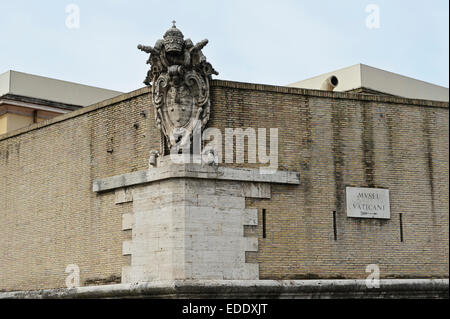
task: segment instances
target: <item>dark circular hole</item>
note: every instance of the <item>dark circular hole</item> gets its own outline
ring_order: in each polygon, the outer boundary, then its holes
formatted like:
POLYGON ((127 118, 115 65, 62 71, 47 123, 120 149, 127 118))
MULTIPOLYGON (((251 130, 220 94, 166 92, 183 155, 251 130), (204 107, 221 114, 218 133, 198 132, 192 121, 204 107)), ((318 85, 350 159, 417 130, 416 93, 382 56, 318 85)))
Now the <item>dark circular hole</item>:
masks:
POLYGON ((331 83, 333 86, 337 86, 338 84, 338 80, 336 76, 332 76, 331 79, 331 83))

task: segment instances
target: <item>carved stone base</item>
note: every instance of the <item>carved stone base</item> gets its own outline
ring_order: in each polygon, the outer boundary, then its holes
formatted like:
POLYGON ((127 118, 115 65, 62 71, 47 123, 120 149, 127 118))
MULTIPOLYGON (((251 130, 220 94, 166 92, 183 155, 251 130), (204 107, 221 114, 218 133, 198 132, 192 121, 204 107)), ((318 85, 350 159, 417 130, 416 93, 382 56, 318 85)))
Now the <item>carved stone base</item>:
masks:
POLYGON ((270 198, 270 182, 299 184, 297 173, 287 172, 279 172, 271 176, 260 175, 258 169, 237 169, 207 166, 199 164, 175 164, 166 158, 158 160, 158 166, 145 172, 138 172, 96 181, 94 183, 94 191, 116 190, 116 204, 133 201, 133 214, 123 214, 123 230, 132 230, 132 240, 123 243, 123 255, 131 255, 131 265, 123 268, 122 283, 148 282, 152 281, 192 279, 207 280, 259 280, 258 264, 245 263, 245 252, 256 252, 258 248, 258 238, 244 237, 244 225, 258 225, 258 210, 245 207, 245 198, 270 198))

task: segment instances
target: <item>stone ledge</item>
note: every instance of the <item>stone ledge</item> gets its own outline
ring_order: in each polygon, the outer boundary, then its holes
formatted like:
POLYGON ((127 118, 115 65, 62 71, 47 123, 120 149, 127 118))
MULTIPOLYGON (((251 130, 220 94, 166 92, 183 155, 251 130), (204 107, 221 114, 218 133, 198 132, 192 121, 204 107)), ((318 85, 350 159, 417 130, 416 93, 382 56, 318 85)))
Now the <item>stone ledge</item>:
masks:
POLYGON ((203 166, 199 164, 172 164, 164 166, 106 178, 93 180, 93 192, 102 192, 135 185, 149 183, 162 180, 174 178, 186 178, 209 179, 250 182, 272 183, 285 184, 292 184, 296 185, 300 184, 299 175, 297 172, 287 171, 278 171, 273 174, 261 174, 259 169, 251 168, 236 168, 203 166))
POLYGON ((270 280, 182 280, 94 286, 66 289, 62 288, 45 290, 6 292, 0 293, 0 299, 88 298, 208 298, 212 299, 233 298, 243 299, 254 298, 303 298, 307 299, 336 298, 449 298, 449 279, 387 279, 380 281, 380 288, 367 289, 365 280, 284 280, 280 281, 270 280))
POLYGON ((262 84, 251 83, 214 79, 211 84, 212 88, 217 87, 221 87, 255 91, 279 93, 284 94, 292 94, 317 97, 325 98, 357 100, 361 101, 402 104, 409 105, 433 107, 444 108, 449 109, 449 102, 399 97, 401 96, 389 95, 375 95, 347 92, 330 91, 314 89, 309 89, 285 86, 281 86, 262 84))

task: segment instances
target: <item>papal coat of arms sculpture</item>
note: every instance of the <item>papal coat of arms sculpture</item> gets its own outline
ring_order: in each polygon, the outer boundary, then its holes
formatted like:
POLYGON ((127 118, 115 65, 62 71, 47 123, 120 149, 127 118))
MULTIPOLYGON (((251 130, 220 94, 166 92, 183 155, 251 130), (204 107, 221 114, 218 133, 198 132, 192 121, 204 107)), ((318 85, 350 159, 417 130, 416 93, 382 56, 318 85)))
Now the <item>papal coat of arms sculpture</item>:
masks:
POLYGON ((210 113, 210 83, 212 74, 218 75, 201 51, 209 43, 206 39, 195 44, 189 39, 184 40, 184 35, 176 26, 174 21, 172 27, 166 31, 164 38, 157 41, 154 47, 142 45, 138 45, 138 49, 150 54, 147 64, 151 65, 144 83, 152 87, 152 100, 155 111, 155 116, 158 127, 163 133, 168 149, 177 151, 187 145, 189 145, 194 131, 198 130, 202 131, 209 119, 210 113))

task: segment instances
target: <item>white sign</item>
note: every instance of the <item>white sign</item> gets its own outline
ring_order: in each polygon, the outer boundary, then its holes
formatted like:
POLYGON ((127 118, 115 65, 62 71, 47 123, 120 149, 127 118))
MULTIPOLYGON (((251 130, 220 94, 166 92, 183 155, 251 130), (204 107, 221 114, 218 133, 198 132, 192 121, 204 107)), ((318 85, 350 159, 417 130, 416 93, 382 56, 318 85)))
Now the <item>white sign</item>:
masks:
POLYGON ((347 217, 364 218, 390 219, 390 213, 389 190, 387 189, 363 188, 347 187, 346 190, 347 217))

